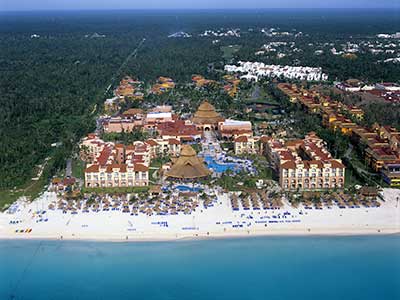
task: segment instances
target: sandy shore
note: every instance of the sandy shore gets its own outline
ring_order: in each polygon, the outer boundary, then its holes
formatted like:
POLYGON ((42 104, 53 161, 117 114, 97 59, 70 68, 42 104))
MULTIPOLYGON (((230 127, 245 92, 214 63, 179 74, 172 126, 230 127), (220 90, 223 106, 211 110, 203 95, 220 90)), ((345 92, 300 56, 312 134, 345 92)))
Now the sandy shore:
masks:
POLYGON ((14 214, 0 213, 0 239, 81 240, 111 241, 115 242, 140 241, 165 241, 195 239, 208 239, 265 236, 331 235, 347 235, 400 234, 400 207, 397 199, 400 195, 400 189, 384 189, 383 196, 385 200, 379 208, 349 208, 341 209, 335 206, 331 208, 316 209, 294 208, 287 204, 279 210, 245 210, 233 211, 228 198, 226 194, 219 195, 218 200, 213 207, 202 209, 198 208, 195 212, 189 215, 149 216, 144 215, 134 216, 117 211, 79 213, 75 215, 65 214, 58 210, 52 211, 47 210, 47 205, 57 197, 54 193, 47 193, 37 200, 27 205, 21 205, 14 214), (46 210, 45 214, 39 216, 33 212, 46 210))
POLYGON ((340 231, 340 232, 335 229, 329 230, 313 230, 313 232, 297 230, 284 230, 262 231, 252 231, 248 234, 231 232, 222 234, 220 233, 211 233, 208 235, 201 234, 193 235, 171 236, 165 235, 157 237, 145 235, 126 238, 122 236, 86 236, 82 235, 76 236, 66 237, 62 239, 59 237, 44 235, 16 236, 0 236, 0 240, 50 240, 83 241, 106 242, 159 242, 176 241, 201 240, 226 239, 237 238, 242 238, 276 236, 351 236, 374 235, 400 235, 400 229, 369 229, 356 231, 351 229, 340 231))

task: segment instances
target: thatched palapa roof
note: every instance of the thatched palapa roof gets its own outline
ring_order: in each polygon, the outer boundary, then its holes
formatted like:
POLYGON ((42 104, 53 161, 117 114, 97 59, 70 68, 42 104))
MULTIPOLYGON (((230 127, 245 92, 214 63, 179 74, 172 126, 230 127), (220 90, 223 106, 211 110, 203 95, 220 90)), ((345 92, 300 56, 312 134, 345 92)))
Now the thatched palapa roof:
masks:
POLYGON ((211 172, 206 168, 202 159, 197 156, 195 150, 189 145, 183 145, 181 149, 181 153, 174 163, 171 168, 166 174, 167 178, 168 177, 183 179, 192 179, 204 177, 208 176, 211 172))
POLYGON ((194 115, 192 121, 196 124, 216 124, 219 122, 224 120, 224 119, 220 114, 216 112, 215 107, 212 105, 206 100, 204 101, 203 101, 194 115))

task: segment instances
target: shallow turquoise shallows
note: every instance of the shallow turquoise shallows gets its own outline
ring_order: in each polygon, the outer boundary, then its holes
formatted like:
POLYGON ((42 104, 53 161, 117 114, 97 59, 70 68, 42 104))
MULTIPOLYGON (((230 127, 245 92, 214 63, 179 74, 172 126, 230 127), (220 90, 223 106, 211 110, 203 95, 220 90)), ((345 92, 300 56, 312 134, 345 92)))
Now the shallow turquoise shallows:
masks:
POLYGON ((167 299, 219 299, 263 299, 270 300, 279 299, 300 300, 307 299, 344 300, 351 299, 370 300, 400 299, 400 236, 364 236, 360 237, 272 237, 264 238, 142 243, 117 243, 50 241, 0 241, 0 299, 54 300, 93 299, 152 299, 156 300, 167 299))

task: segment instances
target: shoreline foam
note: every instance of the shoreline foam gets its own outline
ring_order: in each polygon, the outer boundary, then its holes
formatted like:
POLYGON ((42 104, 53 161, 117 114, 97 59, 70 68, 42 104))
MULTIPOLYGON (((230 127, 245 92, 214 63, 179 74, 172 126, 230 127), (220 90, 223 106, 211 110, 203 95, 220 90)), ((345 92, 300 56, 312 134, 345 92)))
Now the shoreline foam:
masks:
POLYGON ((189 235, 161 234, 157 236, 153 235, 128 236, 128 240, 125 235, 99 235, 95 236, 91 235, 84 235, 64 236, 60 238, 61 235, 38 235, 22 236, 0 235, 0 240, 32 240, 55 241, 78 241, 111 242, 163 242, 195 240, 211 240, 228 239, 245 238, 268 237, 314 237, 318 236, 325 237, 355 236, 380 235, 400 235, 400 228, 370 228, 366 229, 324 228, 326 229, 295 230, 279 229, 275 229, 268 231, 250 231, 249 233, 245 232, 208 233, 198 233, 194 235, 189 235))

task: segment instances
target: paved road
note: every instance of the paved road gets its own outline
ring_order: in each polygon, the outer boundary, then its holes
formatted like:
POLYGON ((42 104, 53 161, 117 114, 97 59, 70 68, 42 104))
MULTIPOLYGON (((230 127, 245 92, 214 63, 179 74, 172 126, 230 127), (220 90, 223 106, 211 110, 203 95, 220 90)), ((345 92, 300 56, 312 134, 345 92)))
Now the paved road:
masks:
POLYGON ((217 140, 216 137, 215 133, 211 131, 204 131, 203 136, 204 134, 204 141, 202 144, 202 150, 204 155, 209 155, 213 157, 217 156, 216 155, 216 152, 221 152, 221 149, 220 145, 217 140))
MULTIPOLYGON (((369 172, 366 170, 362 168, 358 167, 354 165, 353 166, 357 171, 358 172, 363 174, 367 176, 378 176, 379 174, 369 172)), ((353 145, 351 144, 349 144, 349 146, 344 155, 344 157, 348 159, 350 161, 352 160, 351 155, 351 153, 353 149, 353 145)))
POLYGON ((116 72, 111 79, 111 81, 105 92, 105 94, 109 91, 113 84, 115 80, 120 74, 120 73, 125 65, 126 65, 131 58, 136 58, 137 54, 138 51, 145 41, 147 39, 143 38, 138 45, 127 57, 116 72))
POLYGON ((67 159, 66 164, 66 177, 71 177, 72 175, 72 161, 69 157, 69 159, 67 159))
MULTIPOLYGON (((112 87, 116 78, 120 76, 120 73, 124 67, 129 61, 130 59, 135 58, 136 58, 138 51, 145 41, 147 39, 143 38, 138 45, 127 57, 115 73, 110 80, 110 84, 108 85, 104 94, 105 95, 107 94, 112 87)), ((101 118, 97 118, 96 123, 96 128, 95 132, 96 134, 100 134, 102 130, 103 126, 102 125, 103 121, 101 118)), ((97 104, 96 104, 93 109, 93 114, 96 110, 97 106, 97 104)))
POLYGON ((257 84, 251 95, 251 99, 254 100, 256 100, 260 98, 261 94, 260 88, 258 84, 257 84))
POLYGON ((345 153, 344 156, 346 158, 350 160, 351 160, 351 159, 350 155, 353 149, 353 145, 351 143, 350 145, 349 143, 348 148, 345 153))
MULTIPOLYGON (((353 164, 352 165, 354 169, 355 169, 357 173, 366 177, 367 178, 368 178, 373 182, 378 185, 378 182, 374 181, 377 179, 372 179, 371 177, 381 176, 380 175, 380 174, 368 172, 368 171, 353 164)), ((353 150, 353 145, 351 144, 349 144, 349 146, 344 155, 344 158, 347 158, 350 163, 352 159, 351 154, 351 153, 353 150)))
POLYGON ((100 135, 102 131, 103 125, 102 126, 103 122, 103 118, 98 117, 96 120, 96 126, 95 133, 98 135, 100 135))

